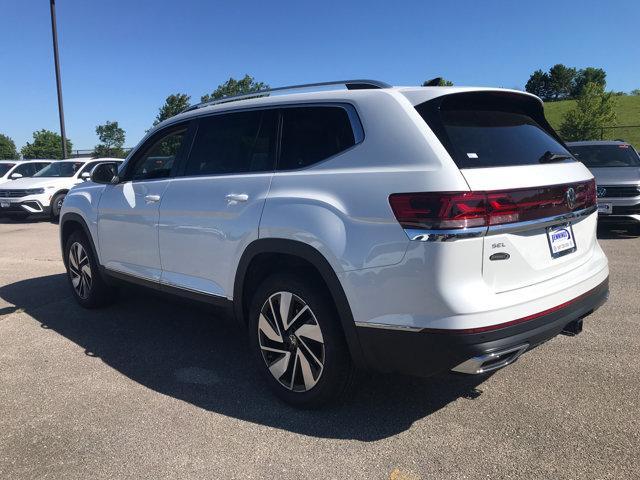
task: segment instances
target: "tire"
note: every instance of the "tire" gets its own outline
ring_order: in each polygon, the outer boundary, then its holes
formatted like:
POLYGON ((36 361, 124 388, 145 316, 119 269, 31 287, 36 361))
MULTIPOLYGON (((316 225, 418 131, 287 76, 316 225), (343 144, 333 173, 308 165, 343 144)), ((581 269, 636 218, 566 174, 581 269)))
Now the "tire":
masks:
POLYGON ((52 199, 51 204, 51 220, 56 222, 59 218, 60 212, 65 196, 66 198, 66 193, 56 194, 52 199))
POLYGON ((314 408, 343 397, 353 382, 355 371, 333 301, 323 285, 318 285, 293 274, 277 274, 267 278, 259 287, 254 295, 251 303, 249 323, 250 344, 259 368, 271 390, 282 400, 297 407, 314 408), (289 312, 284 317, 281 312, 289 312))
POLYGON ((112 287, 105 283, 102 277, 90 242, 84 233, 79 230, 71 234, 65 245, 64 256, 67 276, 74 298, 82 307, 90 309, 101 307, 112 303, 115 293, 112 287))

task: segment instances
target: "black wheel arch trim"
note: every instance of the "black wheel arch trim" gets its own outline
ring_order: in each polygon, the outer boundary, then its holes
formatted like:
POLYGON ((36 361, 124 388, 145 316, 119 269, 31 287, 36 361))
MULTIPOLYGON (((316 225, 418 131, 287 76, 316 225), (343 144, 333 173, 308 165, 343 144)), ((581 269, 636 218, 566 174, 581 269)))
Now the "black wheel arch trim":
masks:
POLYGON ((300 241, 285 239, 270 239, 257 239, 247 246, 241 258, 236 271, 233 294, 233 302, 234 316, 237 322, 244 326, 247 325, 242 301, 244 292, 244 287, 247 271, 253 259, 260 254, 268 253, 275 254, 285 254, 297 257, 311 264, 317 270, 327 286, 338 312, 341 324, 352 359, 357 366, 365 368, 364 358, 360 344, 354 318, 345 293, 335 272, 328 261, 322 253, 313 247, 300 241))
MULTIPOLYGON (((64 229, 65 224, 71 222, 79 224, 88 240, 91 251, 95 259, 97 264, 100 265, 99 258, 97 251, 95 247, 93 238, 84 218, 80 215, 76 213, 70 212, 65 214, 61 218, 59 222, 60 234, 62 241, 62 233, 64 229)), ((61 246, 63 261, 66 268, 66 263, 67 261, 64 254, 65 246, 61 240, 61 246)))
MULTIPOLYGON (((67 189, 63 189, 56 192, 52 195, 51 196, 51 200, 52 200, 57 196, 61 195, 65 195, 66 196, 69 192, 71 190, 67 189)), ((51 203, 53 203, 52 201, 51 203)))

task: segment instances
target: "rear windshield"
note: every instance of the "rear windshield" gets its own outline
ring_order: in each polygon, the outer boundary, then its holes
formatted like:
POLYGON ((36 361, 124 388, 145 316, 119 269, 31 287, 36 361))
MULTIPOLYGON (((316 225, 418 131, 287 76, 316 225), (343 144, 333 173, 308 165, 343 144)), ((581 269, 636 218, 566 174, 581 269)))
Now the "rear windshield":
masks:
POLYGON ((640 159, 634 149, 630 145, 622 144, 620 145, 591 145, 569 146, 569 148, 576 158, 588 167, 596 168, 599 167, 635 167, 640 166, 640 159))
POLYGON ((575 161, 558 140, 551 135, 551 128, 544 119, 541 109, 527 97, 518 100, 515 95, 501 97, 473 92, 474 94, 456 94, 423 103, 416 108, 448 151, 459 168, 479 168, 509 166, 530 165, 548 162, 550 154, 559 154, 554 157, 554 163, 570 161, 575 161), (451 101, 446 97, 458 97, 451 101))
POLYGON ((0 177, 4 176, 15 164, 9 164, 3 163, 5 164, 0 164, 0 177))

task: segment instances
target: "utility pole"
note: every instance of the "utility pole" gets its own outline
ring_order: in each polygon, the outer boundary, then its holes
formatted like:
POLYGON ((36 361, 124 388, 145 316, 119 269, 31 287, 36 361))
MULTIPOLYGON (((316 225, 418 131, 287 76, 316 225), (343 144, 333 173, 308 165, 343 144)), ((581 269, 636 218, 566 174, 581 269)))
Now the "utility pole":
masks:
POLYGON ((50 5, 52 28, 53 45, 55 70, 57 87, 57 95, 59 111, 60 129, 62 140, 62 155, 63 159, 67 158, 67 150, 65 126, 62 94, 58 47, 57 33, 55 9, 55 0, 50 0, 50 5))

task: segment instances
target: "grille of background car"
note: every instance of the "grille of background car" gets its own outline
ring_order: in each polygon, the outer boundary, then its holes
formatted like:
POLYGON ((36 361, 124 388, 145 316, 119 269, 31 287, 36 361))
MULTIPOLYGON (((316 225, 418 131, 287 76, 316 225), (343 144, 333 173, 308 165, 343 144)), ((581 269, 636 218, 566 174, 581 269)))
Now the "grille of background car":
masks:
POLYGON ((640 187, 636 186, 615 186, 599 185, 598 188, 604 188, 606 191, 602 197, 635 197, 640 195, 640 187))

